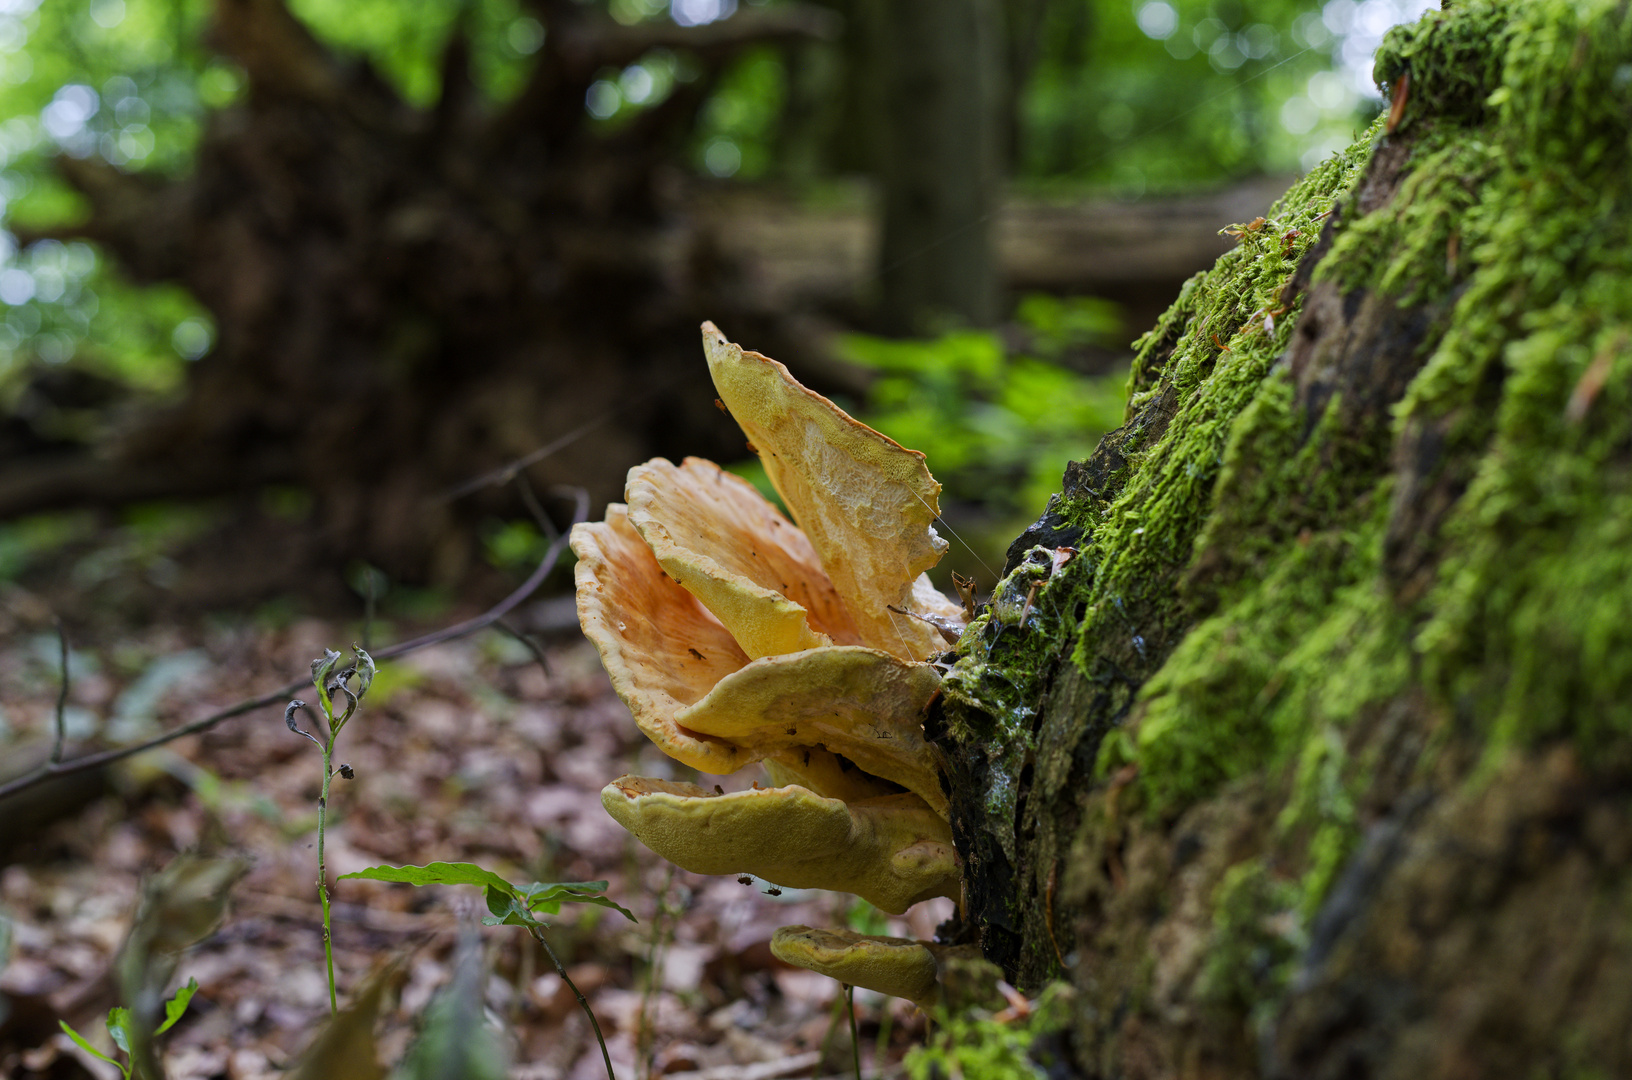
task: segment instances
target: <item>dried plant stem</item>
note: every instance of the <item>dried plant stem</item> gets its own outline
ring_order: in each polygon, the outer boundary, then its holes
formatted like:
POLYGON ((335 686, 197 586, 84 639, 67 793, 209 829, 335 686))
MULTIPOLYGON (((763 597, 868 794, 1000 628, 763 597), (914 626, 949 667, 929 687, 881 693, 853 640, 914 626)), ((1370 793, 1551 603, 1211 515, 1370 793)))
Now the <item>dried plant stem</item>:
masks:
POLYGON ((322 912, 323 938, 331 1013, 331 1017, 337 1015, 336 978, 332 944, 330 899, 326 876, 325 845, 327 804, 333 775, 332 762, 335 733, 332 733, 323 747, 323 766, 324 774, 318 808, 317 841, 317 855, 318 869, 317 884, 322 912))
POLYGON ((543 935, 542 928, 538 926, 530 926, 529 930, 533 937, 541 945, 565 984, 572 990, 579 1005, 589 1020, 600 1048, 609 1080, 616 1080, 613 1068, 601 1028, 587 1000, 568 974, 565 968, 543 935))

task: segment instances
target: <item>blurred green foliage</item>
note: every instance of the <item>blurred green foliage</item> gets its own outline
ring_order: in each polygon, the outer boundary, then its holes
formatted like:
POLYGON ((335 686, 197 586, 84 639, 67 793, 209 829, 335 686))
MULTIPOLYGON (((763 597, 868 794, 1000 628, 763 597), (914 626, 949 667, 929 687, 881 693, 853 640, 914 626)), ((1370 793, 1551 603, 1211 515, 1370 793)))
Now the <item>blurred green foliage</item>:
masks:
POLYGON ((767 47, 749 51, 722 79, 703 112, 699 131, 693 141, 692 163, 701 171, 721 178, 736 175, 748 180, 776 172, 775 153, 779 123, 787 102, 787 72, 781 53, 767 47))
MULTIPOLYGON (((1411 17, 1431 0, 1050 0, 1002 0, 1016 79, 1010 173, 1022 185, 1071 195, 1091 188, 1126 195, 1205 184, 1256 171, 1304 168, 1346 142, 1379 102, 1369 87, 1369 54, 1386 25, 1411 17)), ((245 94, 245 74, 205 46, 210 0, 0 0, 0 225, 19 230, 69 222, 86 209, 50 166, 56 154, 101 158, 121 170, 173 174, 187 170, 208 115, 245 94)), ((880 373, 869 417, 906 444, 927 450, 955 497, 1033 506, 1062 463, 1112 420, 1120 391, 1051 365, 1045 342, 1094 331, 1092 308, 1033 301, 1020 314, 1038 342, 1027 355, 1008 358, 993 337, 952 333, 930 344, 851 340, 849 354, 880 373)), ((19 252, 12 232, 0 232, 0 412, 39 371, 72 363, 149 394, 175 391, 189 363, 210 351, 216 332, 206 312, 178 288, 138 288, 115 274, 91 244, 43 241, 19 252)), ((865 119, 873 81, 860 67, 867 50, 842 42, 753 48, 722 73, 679 152, 682 165, 712 180, 820 181, 865 159, 866 134, 844 124, 865 119)), ((424 106, 438 96, 442 45, 458 25, 470 38, 473 78, 492 102, 519 92, 548 33, 522 0, 288 0, 293 10, 326 43, 367 58, 410 102, 424 106)), ((606 69, 591 86, 583 106, 596 127, 613 131, 699 77, 702 68, 686 52, 656 48, 623 69, 606 69)), ((694 22, 735 9, 731 0, 582 0, 627 25, 675 17, 694 22)), ((491 537, 488 555, 500 565, 519 561, 538 541, 514 532, 491 537)), ((819 0, 847 14, 859 34, 858 0, 819 0)), ((748 7, 782 0, 741 0, 748 7)))
POLYGON ((493 100, 506 100, 518 92, 531 66, 530 58, 541 47, 545 28, 515 0, 297 0, 287 0, 291 9, 320 39, 347 52, 365 55, 410 103, 425 107, 439 95, 442 48, 460 20, 471 45, 472 75, 478 87, 493 100))
POLYGON ((51 513, 34 515, 0 525, 0 582, 12 581, 37 558, 92 535, 96 528, 96 516, 88 510, 66 513, 51 513))
MULTIPOLYGON (((207 53, 201 43, 207 9, 206 0, 98 0, 40 3, 36 0, 0 2, 0 202, 7 228, 41 227, 76 218, 85 211, 82 201, 49 166, 57 152, 83 157, 95 154, 124 170, 175 172, 185 170, 201 131, 206 108, 228 104, 242 89, 242 76, 234 67, 207 53)), ((10 232, 0 238, 0 405, 7 404, 31 369, 73 363, 147 392, 174 390, 186 363, 207 351, 215 333, 208 317, 190 295, 174 287, 135 288, 111 271, 90 245, 46 240, 19 252, 10 232)))
POLYGON ((955 330, 932 340, 894 340, 857 335, 846 336, 842 350, 850 360, 878 373, 859 418, 905 446, 925 453, 929 467, 944 486, 944 498, 983 504, 997 516, 1035 516, 1058 486, 1066 461, 1087 456, 1104 433, 1120 424, 1126 397, 1126 371, 1088 377, 1051 361, 1072 347, 1113 342, 1121 324, 1113 304, 1088 297, 1067 301, 1037 294, 1021 302, 1018 319, 1032 332, 1029 353, 1011 354, 996 333, 955 330))
POLYGON ((537 562, 548 543, 533 522, 527 520, 493 521, 489 522, 483 537, 484 554, 489 563, 501 569, 519 568, 537 562))
POLYGON ((1057 186, 1062 179, 1109 187, 1127 195, 1176 190, 1247 173, 1304 171, 1350 143, 1381 103, 1370 83, 1370 56, 1385 26, 1412 17, 1431 5, 1417 0, 1329 0, 1324 4, 1306 0, 1134 0, 1130 3, 1046 4, 1038 31, 1036 59, 1019 111, 1017 176, 1038 185, 1057 186))
POLYGON ((207 503, 137 503, 120 511, 115 520, 88 510, 46 512, 0 523, 0 583, 16 580, 38 563, 66 556, 71 560, 70 578, 77 587, 90 589, 126 575, 141 576, 157 584, 173 580, 178 568, 172 557, 221 518, 221 506, 207 503), (85 543, 95 537, 101 538, 95 546, 85 543))

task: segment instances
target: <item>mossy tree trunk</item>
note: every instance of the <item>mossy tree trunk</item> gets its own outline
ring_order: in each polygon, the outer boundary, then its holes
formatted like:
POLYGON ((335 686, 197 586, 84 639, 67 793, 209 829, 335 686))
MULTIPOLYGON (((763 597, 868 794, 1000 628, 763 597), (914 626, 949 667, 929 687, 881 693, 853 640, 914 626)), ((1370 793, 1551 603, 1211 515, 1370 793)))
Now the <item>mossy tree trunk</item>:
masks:
POLYGON ((1632 371, 1632 18, 1623 2, 1463 2, 1390 35, 1377 64, 1396 107, 1348 152, 1313 171, 1209 273, 1196 278, 1139 348, 1126 424, 1066 474, 1063 492, 1018 542, 986 616, 967 631, 931 731, 947 754, 968 897, 966 930, 1024 987, 1064 976, 1077 987, 1073 1051, 1088 1076, 1410 1077, 1624 1075, 1632 1065, 1632 371))

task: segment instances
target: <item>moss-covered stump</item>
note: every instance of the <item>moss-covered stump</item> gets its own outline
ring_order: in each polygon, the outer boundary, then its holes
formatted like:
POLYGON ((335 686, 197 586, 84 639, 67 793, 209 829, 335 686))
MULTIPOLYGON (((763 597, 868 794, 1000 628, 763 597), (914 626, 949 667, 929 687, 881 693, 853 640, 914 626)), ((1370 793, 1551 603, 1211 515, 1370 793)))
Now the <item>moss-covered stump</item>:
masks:
POLYGON ((1071 470, 1046 515, 1017 542, 988 612, 966 632, 931 729, 948 758, 971 932, 1016 981, 1032 988, 1062 973, 1077 985, 1076 1056, 1090 1076, 1474 1077, 1632 1075, 1632 17, 1624 0, 1456 3, 1388 36, 1376 70, 1395 106, 1354 148, 1308 175, 1208 273, 1195 279, 1139 348, 1126 424, 1071 470))

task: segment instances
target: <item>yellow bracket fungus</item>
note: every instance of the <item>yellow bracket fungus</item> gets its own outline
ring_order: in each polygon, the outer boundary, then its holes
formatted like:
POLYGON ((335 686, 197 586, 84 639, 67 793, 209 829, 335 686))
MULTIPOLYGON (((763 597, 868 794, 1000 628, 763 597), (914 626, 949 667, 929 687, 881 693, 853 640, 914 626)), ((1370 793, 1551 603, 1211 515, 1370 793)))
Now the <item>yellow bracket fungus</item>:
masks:
POLYGON ((843 983, 910 1000, 922 1008, 928 1009, 943 998, 944 967, 978 957, 978 950, 970 946, 945 946, 892 937, 860 934, 847 930, 829 930, 796 925, 776 929, 770 942, 773 954, 788 964, 825 974, 843 983))
POLYGON ((823 569, 845 601, 864 643, 888 651, 905 650, 909 659, 925 659, 945 650, 945 643, 934 629, 912 620, 892 618, 888 606, 909 606, 936 591, 925 581, 923 597, 913 595, 920 576, 939 561, 948 546, 934 531, 940 486, 929 473, 922 453, 907 449, 849 416, 827 399, 799 384, 782 364, 730 342, 710 323, 703 323, 703 340, 712 378, 726 408, 748 436, 776 490, 819 555, 823 569))
POLYGON ((691 784, 625 775, 604 787, 601 802, 615 819, 656 853, 697 873, 725 875, 746 873, 791 888, 821 888, 857 893, 885 911, 898 914, 923 899, 956 894, 960 880, 948 824, 910 792, 851 802, 821 796, 800 786, 753 789, 722 794, 691 784))
POLYGON ((578 613, 583 632, 596 646, 615 691, 628 706, 645 734, 670 756, 692 767, 718 774, 733 772, 752 761, 739 746, 724 740, 701 738, 673 723, 678 711, 701 700, 723 678, 749 662, 731 634, 694 596, 668 578, 628 520, 625 506, 609 505, 605 522, 575 525, 570 542, 579 560, 574 570, 578 613))
POLYGON ((818 744, 844 757, 864 771, 914 792, 943 815, 948 807, 921 725, 922 710, 939 687, 939 675, 930 665, 904 662, 874 649, 836 646, 765 658, 724 677, 702 700, 678 713, 675 721, 691 731, 728 740, 750 751, 818 744))
POLYGON ((946 548, 933 529, 939 490, 920 453, 903 448, 797 383, 783 365, 729 343, 711 324, 703 324, 704 351, 722 401, 747 433, 797 526, 741 479, 702 459, 653 460, 630 470, 625 504, 612 504, 604 522, 579 525, 573 531, 579 620, 638 725, 669 757, 705 772, 722 775, 760 761, 777 787, 725 794, 660 780, 624 776, 602 791, 607 811, 653 850, 695 873, 750 873, 776 885, 849 890, 894 913, 928 897, 959 895, 959 874, 934 752, 923 737, 922 715, 941 685, 931 659, 964 622, 964 609, 935 590, 924 573, 946 548))
POLYGON ((689 457, 678 467, 661 458, 630 470, 627 486, 630 519, 666 573, 696 596, 727 627, 746 653, 754 658, 798 651, 834 643, 855 644, 859 641, 849 617, 806 536, 787 522, 749 483, 710 462, 689 457))

